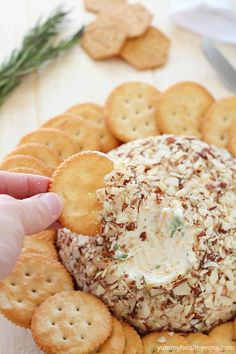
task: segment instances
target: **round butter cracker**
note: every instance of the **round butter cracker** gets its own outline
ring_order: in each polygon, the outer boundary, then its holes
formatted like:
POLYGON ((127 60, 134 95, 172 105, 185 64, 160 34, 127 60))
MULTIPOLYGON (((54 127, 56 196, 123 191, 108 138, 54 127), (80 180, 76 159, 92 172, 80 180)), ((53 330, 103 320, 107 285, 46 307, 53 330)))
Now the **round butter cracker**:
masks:
POLYGON ((112 331, 110 336, 105 343, 104 343, 97 349, 92 352, 94 354, 98 353, 103 354, 122 354, 124 353, 125 343, 125 337, 123 328, 120 322, 114 317, 112 317, 112 331))
POLYGON ((123 24, 120 20, 103 15, 89 25, 88 25, 82 38, 80 43, 83 49, 94 59, 98 60, 110 58, 118 55, 120 52, 124 44, 127 37, 126 31, 123 24))
POLYGON ((29 143, 31 142, 36 143, 43 144, 47 146, 53 150, 61 160, 63 160, 68 157, 72 155, 76 152, 76 145, 72 139, 66 134, 60 130, 56 129, 48 128, 40 128, 23 136, 21 140, 20 141, 19 145, 29 143))
POLYGON ((149 84, 137 82, 127 82, 115 88, 108 97, 105 107, 105 117, 109 128, 114 135, 121 141, 126 142, 140 138, 159 135, 159 130, 157 120, 157 112, 158 102, 160 95, 158 90, 149 84))
POLYGON ((76 115, 83 117, 86 121, 90 121, 94 123, 99 130, 99 139, 101 147, 101 151, 106 153, 107 152, 119 146, 119 142, 107 128, 104 116, 104 112, 103 107, 93 103, 87 102, 88 103, 83 103, 75 105, 70 108, 69 108, 67 112, 76 115))
POLYGON ((64 206, 62 213, 58 220, 66 227, 72 231, 83 235, 96 236, 101 230, 101 222, 99 218, 100 205, 97 199, 96 192, 98 189, 103 188, 105 183, 104 180, 105 176, 112 171, 113 163, 105 154, 89 151, 87 152, 79 153, 64 161, 64 163, 58 167, 52 177, 52 181, 50 187, 50 191, 59 194, 63 200, 64 206))
POLYGON ((150 70, 165 65, 167 61, 168 57, 169 45, 170 47, 170 41, 161 31, 154 27, 149 27, 147 31, 141 36, 136 38, 131 38, 127 40, 121 51, 120 56, 133 67, 139 70, 150 70))
POLYGON ((140 337, 134 328, 129 325, 128 324, 123 322, 122 325, 124 330, 125 338, 125 347, 124 354, 143 354, 143 346, 142 341, 140 337))
POLYGON ((91 353, 97 347, 104 343, 111 333, 112 327, 112 321, 110 313, 105 304, 93 295, 79 291, 65 291, 49 298, 37 308, 32 319, 31 329, 33 337, 38 346, 45 352, 53 354, 62 353, 74 353, 78 354, 91 353))
POLYGON ((8 172, 17 173, 29 174, 38 175, 44 175, 44 173, 43 172, 38 170, 39 169, 28 167, 14 167, 16 168, 12 168, 8 170, 8 172))
POLYGON ((232 350, 224 350, 224 354, 229 354, 235 352, 236 352, 236 338, 234 332, 234 322, 230 321, 217 326, 209 333, 209 337, 213 340, 220 346, 230 346, 231 348, 230 349, 232 350))
POLYGON ((61 161, 57 154, 50 148, 47 146, 43 144, 33 143, 28 143, 17 146, 8 156, 20 155, 24 155, 31 156, 40 160, 49 168, 53 170, 59 165, 61 161))
POLYGON ((0 170, 4 170, 6 171, 21 167, 22 168, 32 168, 36 170, 40 171, 41 174, 45 176, 49 176, 53 173, 52 169, 50 169, 40 160, 31 156, 23 155, 14 155, 8 157, 1 162, 0 166, 0 170))
POLYGON ((58 123, 57 128, 67 134, 74 142, 76 148, 76 152, 79 152, 87 150, 100 150, 99 131, 97 127, 94 123, 85 120, 81 117, 77 116, 72 116, 72 115, 60 123, 58 123))
POLYGON ((213 104, 214 100, 210 93, 202 86, 195 82, 185 81, 187 82, 181 82, 174 85, 169 88, 161 95, 158 107, 158 121, 160 129, 162 133, 178 135, 194 136, 199 138, 201 137, 200 128, 202 116, 206 113, 207 109, 213 104))

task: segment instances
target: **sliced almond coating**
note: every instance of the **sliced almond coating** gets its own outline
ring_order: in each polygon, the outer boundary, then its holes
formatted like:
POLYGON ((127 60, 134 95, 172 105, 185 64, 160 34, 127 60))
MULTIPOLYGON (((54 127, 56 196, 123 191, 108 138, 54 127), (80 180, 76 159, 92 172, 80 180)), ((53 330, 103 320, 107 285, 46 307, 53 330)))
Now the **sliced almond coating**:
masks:
POLYGON ((79 291, 65 291, 49 298, 36 310, 32 320, 31 329, 33 337, 38 346, 46 353, 72 353, 80 354, 91 353, 94 349, 102 344, 110 335, 112 328, 112 320, 109 311, 104 303, 93 295, 79 291))
POLYGON ((36 308, 46 299, 50 296, 61 291, 73 289, 73 282, 71 277, 62 264, 54 260, 50 260, 39 255, 26 254, 22 254, 11 274, 0 283, 0 312, 9 320, 15 324, 26 328, 30 327, 32 316, 36 308))
POLYGON ((59 167, 57 169, 52 177, 52 181, 50 187, 50 191, 59 194, 63 200, 64 204, 63 212, 59 219, 62 225, 79 234, 85 235, 96 236, 101 230, 101 222, 99 219, 99 212, 101 207, 97 199, 96 192, 98 189, 103 188, 105 184, 104 180, 105 176, 111 172, 113 167, 113 162, 107 157, 101 153, 88 151, 88 152, 79 153, 64 161, 64 163, 59 167))
POLYGON ((119 146, 119 142, 107 128, 104 116, 104 112, 103 107, 100 106, 96 104, 88 102, 89 103, 83 103, 72 106, 67 112, 76 115, 78 115, 84 118, 85 120, 90 121, 96 124, 96 125, 99 130, 99 139, 101 146, 101 151, 103 152, 107 152, 119 146))
POLYGON ((13 155, 15 156, 6 157, 8 158, 4 159, 0 165, 0 170, 4 170, 6 171, 11 170, 15 168, 24 167, 31 168, 35 169, 39 171, 45 176, 49 176, 53 173, 52 169, 50 169, 40 160, 31 156, 23 155, 13 155))
POLYGON ((20 141, 19 145, 28 143, 32 142, 37 143, 44 144, 56 152, 56 153, 61 160, 63 160, 68 157, 72 155, 76 152, 76 145, 74 141, 66 134, 60 130, 56 129, 48 128, 40 128, 23 136, 21 140, 20 141))

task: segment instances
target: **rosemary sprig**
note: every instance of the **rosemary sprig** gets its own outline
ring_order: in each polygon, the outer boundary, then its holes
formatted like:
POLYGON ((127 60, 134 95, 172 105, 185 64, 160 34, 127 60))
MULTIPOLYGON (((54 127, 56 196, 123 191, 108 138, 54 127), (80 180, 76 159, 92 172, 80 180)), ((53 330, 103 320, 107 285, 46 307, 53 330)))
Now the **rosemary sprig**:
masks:
POLYGON ((42 64, 57 57, 61 53, 73 47, 78 42, 82 35, 84 29, 83 27, 71 37, 64 40, 58 41, 56 37, 60 34, 68 12, 58 9, 50 16, 50 17, 43 22, 38 22, 25 36, 19 49, 13 50, 9 58, 0 65, 0 106, 2 105, 6 98, 21 82, 24 77, 38 69, 42 64))

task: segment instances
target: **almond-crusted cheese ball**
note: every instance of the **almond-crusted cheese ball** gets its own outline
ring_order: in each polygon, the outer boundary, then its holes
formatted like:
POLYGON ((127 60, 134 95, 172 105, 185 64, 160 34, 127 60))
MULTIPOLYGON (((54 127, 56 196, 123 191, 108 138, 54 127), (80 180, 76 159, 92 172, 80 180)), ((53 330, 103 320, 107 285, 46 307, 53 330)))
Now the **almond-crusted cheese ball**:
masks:
POLYGON ((58 232, 59 253, 64 264, 73 275, 81 289, 99 296, 116 316, 124 319, 143 333, 156 330, 205 331, 234 317, 236 312, 236 160, 225 150, 214 147, 194 138, 165 135, 132 141, 108 153, 115 163, 113 171, 106 178, 105 188, 97 191, 97 196, 102 204, 101 216, 103 228, 103 234, 96 238, 76 235, 65 229, 58 232))

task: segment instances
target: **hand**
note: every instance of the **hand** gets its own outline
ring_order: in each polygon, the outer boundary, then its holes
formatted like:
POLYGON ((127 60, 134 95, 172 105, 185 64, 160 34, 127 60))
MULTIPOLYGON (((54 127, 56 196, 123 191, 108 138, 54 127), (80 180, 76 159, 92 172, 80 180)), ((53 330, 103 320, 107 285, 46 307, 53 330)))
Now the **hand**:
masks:
POLYGON ((41 231, 52 225, 58 218, 62 211, 62 203, 59 197, 54 193, 46 193, 48 189, 48 185, 50 180, 46 177, 12 173, 6 172, 0 172, 0 280, 12 271, 20 254, 23 241, 25 235, 33 234, 41 231))

